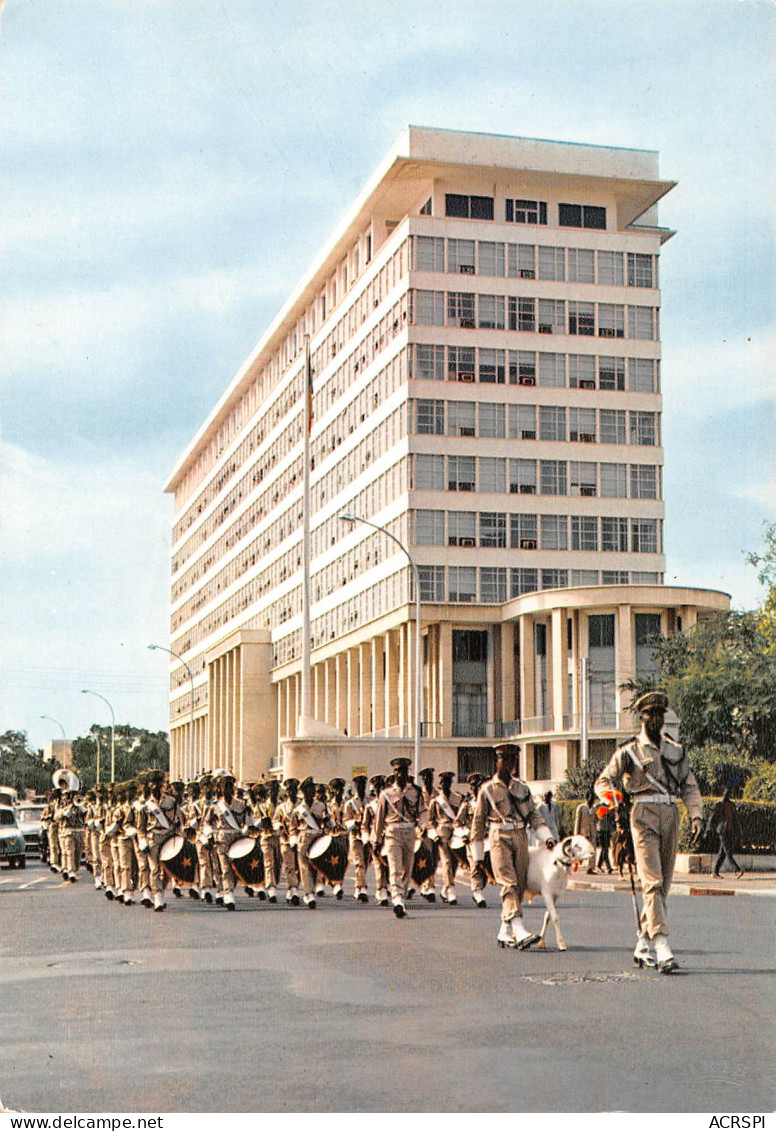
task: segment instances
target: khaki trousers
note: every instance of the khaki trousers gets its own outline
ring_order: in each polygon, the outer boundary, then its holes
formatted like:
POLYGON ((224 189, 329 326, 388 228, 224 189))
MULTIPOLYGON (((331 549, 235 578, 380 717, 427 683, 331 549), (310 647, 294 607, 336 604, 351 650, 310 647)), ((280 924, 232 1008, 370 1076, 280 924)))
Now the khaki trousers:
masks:
POLYGON ((152 894, 162 893, 165 887, 166 875, 161 865, 160 858, 160 849, 171 834, 165 829, 148 834, 148 848, 144 854, 148 865, 149 883, 152 894))
POLYGON ((197 840, 195 844, 197 854, 198 866, 198 885, 201 890, 204 891, 213 887, 213 860, 210 846, 202 844, 197 840))
POLYGON ((375 886, 376 892, 382 892, 387 891, 389 883, 389 877, 388 868, 383 857, 373 849, 372 854, 372 860, 374 868, 375 878, 375 886))
POLYGON ((115 880, 113 860, 113 856, 111 852, 111 840, 106 836, 100 834, 99 841, 99 855, 101 866, 101 871, 105 886, 114 889, 115 885, 115 880))
POLYGON ((442 887, 443 891, 454 887, 455 879, 455 860, 449 844, 450 832, 447 835, 441 834, 437 843, 439 852, 439 859, 441 867, 442 877, 442 887))
POLYGON ((494 878, 501 888, 500 892, 502 904, 501 917, 505 923, 520 915, 520 907, 527 883, 528 861, 528 844, 525 829, 518 829, 507 831, 492 829, 490 833, 490 855, 494 878))
POLYGON ((487 880, 483 864, 480 862, 475 862, 472 858, 470 845, 467 843, 466 848, 466 852, 470 876, 470 886, 472 892, 482 891, 485 888, 487 880))
POLYGON ((273 888, 277 887, 279 871, 278 865, 279 861, 279 840, 273 833, 261 833, 259 838, 264 866, 264 887, 273 888))
POLYGON ((235 883, 235 876, 228 855, 228 848, 242 835, 238 830, 227 832, 219 832, 216 836, 214 847, 214 854, 216 859, 221 893, 226 894, 234 891, 235 883))
POLYGON ((642 885, 643 901, 641 920, 642 933, 648 938, 668 934, 668 924, 666 903, 673 876, 678 844, 679 814, 676 804, 660 804, 638 803, 633 805, 631 812, 631 827, 637 872, 642 885))
POLYGON ((388 860, 388 869, 392 901, 404 900, 410 885, 414 860, 415 842, 415 828, 402 828, 387 824, 385 832, 385 847, 388 860))
POLYGON ((318 878, 318 873, 314 870, 307 857, 307 849, 321 834, 317 831, 311 829, 303 830, 298 833, 298 863, 301 882, 301 889, 304 896, 314 896, 317 882, 324 883, 323 877, 318 878))
POLYGON ((283 870, 285 874, 288 889, 298 889, 300 885, 300 877, 297 850, 295 846, 291 846, 287 841, 280 841, 280 852, 283 870))
POLYGON ((81 837, 80 830, 73 828, 63 828, 59 832, 61 848, 62 869, 72 875, 78 875, 81 852, 81 837))
POLYGON ((59 830, 53 822, 48 827, 48 855, 50 864, 56 867, 61 866, 61 847, 60 843, 59 830))
POLYGON ((349 853, 349 865, 353 867, 355 875, 354 881, 356 892, 366 888, 366 863, 365 848, 360 833, 348 831, 349 853))
POLYGON ((132 838, 122 837, 116 839, 119 868, 118 877, 119 891, 130 893, 134 890, 133 874, 134 854, 132 838))
POLYGON ((147 850, 140 850, 137 838, 133 837, 130 841, 136 862, 137 874, 137 889, 142 892, 150 889, 150 871, 147 850))

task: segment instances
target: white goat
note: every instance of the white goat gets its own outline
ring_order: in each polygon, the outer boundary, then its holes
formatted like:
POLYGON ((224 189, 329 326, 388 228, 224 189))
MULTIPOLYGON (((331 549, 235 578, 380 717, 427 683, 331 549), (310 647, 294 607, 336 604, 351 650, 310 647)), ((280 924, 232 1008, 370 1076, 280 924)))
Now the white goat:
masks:
POLYGON ((563 838, 551 850, 542 845, 530 847, 526 896, 529 904, 536 895, 541 895, 547 908, 540 934, 538 949, 546 949, 545 937, 550 920, 553 924, 559 952, 567 949, 560 930, 559 920, 555 903, 566 891, 570 870, 575 863, 580 863, 594 856, 594 846, 583 836, 576 835, 563 838))

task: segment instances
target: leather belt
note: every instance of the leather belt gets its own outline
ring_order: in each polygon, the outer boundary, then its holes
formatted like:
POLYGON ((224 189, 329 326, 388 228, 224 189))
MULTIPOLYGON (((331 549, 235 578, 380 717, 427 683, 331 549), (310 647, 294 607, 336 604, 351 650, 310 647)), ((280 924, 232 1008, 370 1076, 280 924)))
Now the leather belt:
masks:
POLYGON ((639 803, 662 804, 674 804, 675 798, 666 794, 658 793, 648 794, 638 793, 631 796, 634 804, 639 803))

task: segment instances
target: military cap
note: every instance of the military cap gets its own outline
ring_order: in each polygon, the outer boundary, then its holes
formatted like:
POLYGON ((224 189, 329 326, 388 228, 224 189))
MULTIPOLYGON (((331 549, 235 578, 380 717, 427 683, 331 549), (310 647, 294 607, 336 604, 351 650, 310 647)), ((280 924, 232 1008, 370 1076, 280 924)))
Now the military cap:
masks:
POLYGON ((411 763, 411 759, 405 756, 398 756, 390 760, 391 767, 399 768, 404 766, 409 767, 411 763))
POLYGON ((473 785, 481 783, 484 779, 483 774, 479 772, 473 772, 468 775, 466 780, 469 785, 473 785))
POLYGON ((668 709, 668 699, 665 693, 658 691, 649 691, 638 697, 634 703, 633 709, 638 713, 651 709, 658 709, 664 712, 668 709))
POLYGON ((307 776, 301 783, 301 787, 310 786, 316 787, 316 784, 312 776, 307 776))
POLYGON ((289 777, 283 781, 283 786, 287 788, 290 786, 297 786, 300 784, 299 780, 293 777, 289 777))
POLYGON ((450 770, 442 772, 439 776, 441 780, 453 780, 456 776, 455 772, 450 770))
POLYGON ((157 769, 150 769, 145 772, 145 780, 149 783, 158 785, 163 783, 165 776, 164 771, 157 769))
MULTIPOLYGON (((367 775, 363 774, 358 774, 353 776, 352 780, 354 783, 360 781, 367 782, 367 775)), ((375 779, 370 779, 373 780, 375 779)))
POLYGON ((329 780, 329 786, 333 788, 343 786, 346 784, 344 779, 340 777, 335 777, 329 780))
POLYGON ((371 785, 382 785, 385 781, 385 776, 381 774, 377 774, 368 779, 371 785))
POLYGON ((435 771, 434 767, 423 767, 419 772, 419 776, 423 778, 433 776, 435 771))
POLYGON ((520 751, 520 746, 515 743, 507 743, 499 743, 495 748, 495 752, 496 756, 507 754, 513 754, 516 758, 519 757, 520 751))

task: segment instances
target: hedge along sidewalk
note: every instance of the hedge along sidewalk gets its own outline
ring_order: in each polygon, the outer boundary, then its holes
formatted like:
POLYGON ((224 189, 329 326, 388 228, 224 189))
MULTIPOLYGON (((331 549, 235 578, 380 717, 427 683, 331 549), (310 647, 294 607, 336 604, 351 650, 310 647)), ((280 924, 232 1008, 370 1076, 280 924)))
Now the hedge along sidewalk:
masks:
MULTIPOLYGON (((701 895, 710 897, 740 895, 776 897, 776 870, 749 872, 738 880, 733 873, 724 873, 717 879, 708 872, 699 874, 685 871, 676 871, 672 880, 671 895, 701 895)), ((580 872, 570 877, 568 889, 576 891, 613 892, 630 894, 631 888, 626 868, 621 879, 616 868, 613 875, 589 874, 580 872)), ((637 892, 642 890, 634 869, 634 879, 637 892)), ((680 854, 676 864, 681 866, 683 857, 690 854, 680 854)))

